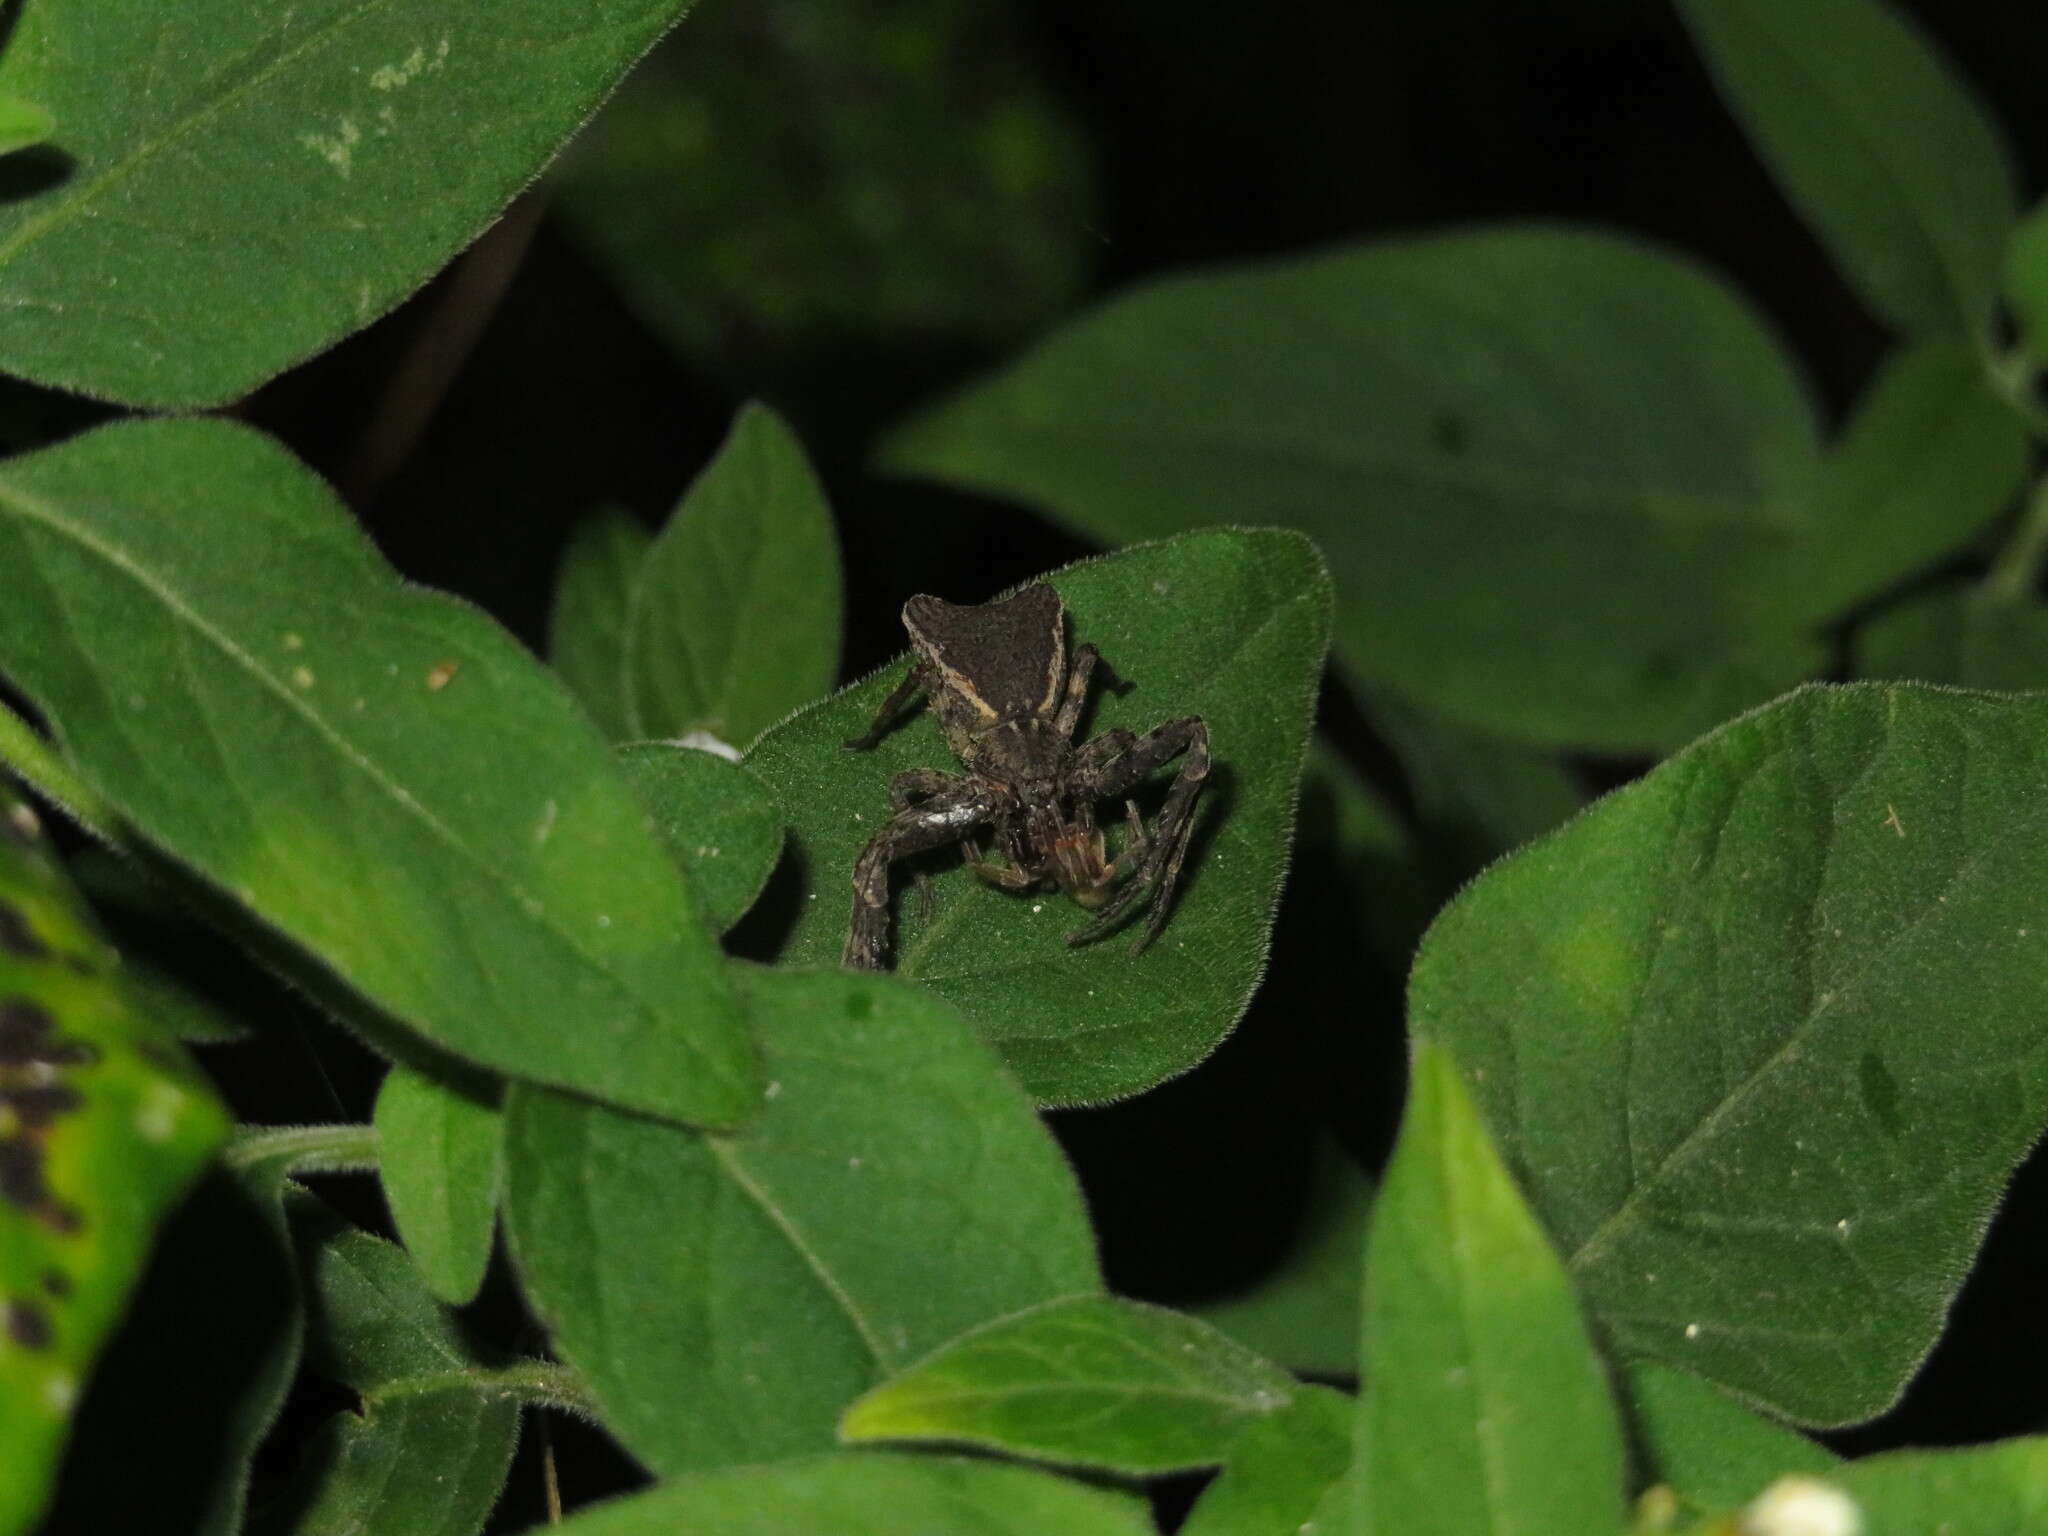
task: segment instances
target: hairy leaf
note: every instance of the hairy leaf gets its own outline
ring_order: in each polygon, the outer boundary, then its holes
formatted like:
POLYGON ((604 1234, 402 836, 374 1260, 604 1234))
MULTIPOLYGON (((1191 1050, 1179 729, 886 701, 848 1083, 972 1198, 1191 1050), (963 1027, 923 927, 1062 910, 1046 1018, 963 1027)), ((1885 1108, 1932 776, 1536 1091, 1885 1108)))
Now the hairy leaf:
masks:
POLYGON ((1738 1507, 1781 1476, 1792 1473, 1825 1475, 1841 1464, 1839 1458, 1815 1442, 1745 1406, 1698 1377, 1648 1361, 1629 1371, 1626 1382, 1632 1424, 1654 1478, 1675 1490, 1689 1506, 1704 1514, 1738 1507))
POLYGON ((548 658, 609 740, 624 743, 636 734, 629 725, 624 655, 626 617, 631 591, 653 537, 632 515, 615 509, 592 516, 576 527, 563 554, 549 623, 548 658))
POLYGON ((1622 1353, 1688 1369, 1798 1422, 1841 1425, 1882 1411, 1935 1338, 2008 1174, 2048 1121, 2048 1052, 2038 1024, 2048 1003, 2048 783, 2048 700, 1896 685, 1807 689, 1724 727, 1480 878, 1438 919, 1419 955, 1409 994, 1414 1028, 1449 1047, 1607 1335, 1622 1353))
POLYGON ((146 839, 314 957, 370 1002, 459 1056, 668 1116, 731 1124, 754 1108, 759 1083, 712 937, 699 923, 684 880, 598 738, 555 681, 489 619, 459 601, 403 585, 321 485, 267 439, 219 420, 183 420, 110 426, 0 467, 0 568, 19 573, 0 612, 0 669, 37 703, 78 772, 146 839))
POLYGON ((674 858, 685 868, 706 920, 716 932, 728 930, 758 898, 780 854, 783 840, 782 813, 769 792, 752 772, 710 752, 659 742, 640 742, 619 747, 616 758, 627 779, 651 813, 674 858))
MULTIPOLYGON (((1292 814, 1327 631, 1328 578, 1313 546, 1294 534, 1225 528, 1131 549, 1049 574, 1070 611, 1070 646, 1093 642, 1131 688, 1124 695, 1100 691, 1081 734, 1118 726, 1142 732, 1190 713, 1207 720, 1216 768, 1202 797, 1179 899, 1158 941, 1137 957, 1129 954, 1132 927, 1078 949, 1062 942, 1086 915, 1055 892, 1013 896, 937 864, 928 919, 902 870, 898 874, 896 969, 949 1000, 1000 1048, 1008 1064, 1043 1103, 1097 1102, 1140 1092, 1205 1057, 1241 1015, 1261 971, 1292 830, 1292 814)), ((770 731, 746 759, 779 797, 807 893, 782 958, 803 965, 837 960, 851 909, 850 874, 859 849, 888 816, 891 776, 913 767, 959 770, 929 714, 908 717, 868 752, 844 751, 906 670, 898 662, 770 731)), ((1167 767, 1139 803, 1153 813, 1173 769, 1167 767)))
POLYGON ((1326 1387, 1308 1386, 1300 1388, 1289 1403, 1250 1425, 1235 1439, 1220 1474, 1203 1492, 1177 1536, 1306 1536, 1314 1531, 1336 1536, 1344 1529, 1334 1512, 1328 1523, 1317 1523, 1318 1513, 1352 1460, 1355 1405, 1350 1397, 1326 1387))
POLYGON ((426 1286, 444 1301, 460 1305, 474 1297, 491 1254, 500 1184, 501 1085, 479 1073, 473 1081, 434 1075, 394 1063, 380 1088, 375 1107, 380 1176, 392 1219, 426 1286))

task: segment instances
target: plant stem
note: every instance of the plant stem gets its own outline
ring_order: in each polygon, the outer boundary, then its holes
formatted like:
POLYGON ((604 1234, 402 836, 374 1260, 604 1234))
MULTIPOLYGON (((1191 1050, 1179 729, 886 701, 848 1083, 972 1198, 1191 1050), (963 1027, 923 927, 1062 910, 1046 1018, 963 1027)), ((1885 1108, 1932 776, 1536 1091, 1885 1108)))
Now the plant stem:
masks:
POLYGON ((413 1375, 385 1384, 367 1395, 378 1402, 463 1389, 487 1396, 510 1396, 526 1403, 559 1410, 593 1422, 598 1422, 598 1410, 574 1371, 558 1362, 538 1359, 523 1359, 502 1367, 464 1369, 413 1375))
POLYGON ((345 1123, 282 1127, 246 1128, 223 1153, 223 1163, 236 1172, 273 1159, 285 1159, 291 1173, 320 1173, 370 1171, 378 1167, 379 1153, 377 1129, 370 1124, 345 1123))
POLYGON ((2048 559, 2048 475, 2036 482, 2026 507, 2005 544, 1998 551, 1982 584, 1983 593, 1995 602, 2020 603, 2032 598, 2038 583, 2044 559, 2048 559))
POLYGON ((120 842, 113 829, 119 819, 112 806, 75 774, 45 739, 20 716, 0 703, 0 762, 9 767, 27 784, 67 814, 98 841, 118 847, 120 842))

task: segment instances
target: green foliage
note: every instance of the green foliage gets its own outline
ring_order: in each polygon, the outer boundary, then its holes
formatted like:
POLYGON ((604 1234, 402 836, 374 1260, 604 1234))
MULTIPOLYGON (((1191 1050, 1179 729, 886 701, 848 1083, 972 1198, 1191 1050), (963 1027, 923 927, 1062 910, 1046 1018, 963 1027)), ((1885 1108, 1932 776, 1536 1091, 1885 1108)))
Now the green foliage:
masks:
POLYGON ((1355 1406, 1344 1394, 1320 1386, 1305 1386, 1286 1405, 1248 1426, 1236 1439, 1216 1480, 1205 1490, 1179 1536, 1296 1536, 1303 1531, 1341 1529, 1334 1523, 1312 1524, 1323 1501, 1332 1495, 1352 1461, 1355 1406))
POLYGON ((658 742, 633 742, 617 749, 617 764, 652 815, 675 860, 685 869, 705 919, 719 932, 730 928, 758 899, 781 851, 783 838, 782 814, 764 786, 747 770, 710 752, 658 742))
POLYGON ((44 142, 50 138, 56 127, 53 117, 44 109, 31 102, 12 96, 0 95, 0 154, 12 153, 44 142))
POLYGON ((636 735, 629 723, 624 653, 626 618, 633 585, 652 540, 646 529, 628 513, 615 508, 593 515, 577 526, 562 556, 548 637, 548 661, 584 705, 609 741, 625 742, 636 735))
POLYGON ((499 1084, 447 1075, 435 1076, 394 1064, 380 1088, 374 1111, 381 1181, 393 1221, 425 1285, 442 1300, 459 1305, 474 1296, 490 1256, 499 1197, 502 1132, 499 1084))
POLYGON ((1684 1489, 1688 1500, 1703 1514, 1737 1507, 1786 1474, 1832 1475, 1839 1459, 1818 1444, 1740 1404, 1720 1390, 1687 1373, 1657 1363, 1644 1363, 1629 1371, 1627 1381, 1632 1427, 1655 1476, 1664 1485, 1684 1489))

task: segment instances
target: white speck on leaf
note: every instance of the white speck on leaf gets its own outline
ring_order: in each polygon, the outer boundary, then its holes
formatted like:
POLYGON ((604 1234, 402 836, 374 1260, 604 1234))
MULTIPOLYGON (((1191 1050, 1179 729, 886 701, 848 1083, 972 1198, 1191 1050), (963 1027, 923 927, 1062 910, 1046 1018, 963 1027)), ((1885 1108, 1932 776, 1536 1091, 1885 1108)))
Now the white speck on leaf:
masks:
POLYGON ((281 641, 283 648, 289 651, 296 651, 302 649, 304 645, 303 637, 296 633, 288 632, 282 636, 281 641))
POLYGON ((302 690, 313 688, 315 681, 315 674, 308 668, 302 666, 294 669, 291 675, 292 684, 302 690))
POLYGON ((380 66, 370 73, 368 82, 373 89, 386 92, 402 89, 418 79, 443 67, 449 54, 449 40, 442 38, 431 56, 424 47, 416 47, 399 63, 380 66))
POLYGON ((552 797, 544 805, 540 819, 535 831, 534 840, 536 844, 545 844, 553 832, 558 817, 559 805, 552 797))
POLYGON ((862 1159, 858 1156, 853 1156, 848 1159, 848 1166, 850 1170, 859 1170, 862 1165, 862 1159))
POLYGON ((612 922, 611 916, 604 914, 599 914, 596 919, 596 925, 601 929, 610 927, 612 922))
POLYGON ((779 1097, 783 1087, 778 1080, 768 1082, 764 1090, 764 1098, 771 1100, 779 1097))
POLYGON ((1684 1337, 1688 1340, 1696 1340, 1700 1333, 1700 1326, 1696 1323, 1688 1323, 1684 1330, 1684 1337))
POLYGON ((733 762, 739 762, 742 756, 738 749, 708 730, 695 729, 674 740, 675 745, 688 749, 707 752, 733 762))
POLYGON ((345 179, 352 175, 352 156, 354 147, 361 141, 362 132, 353 119, 343 116, 337 120, 335 134, 308 133, 301 136, 300 143, 321 157, 345 179))
POLYGON ((168 1140, 176 1131, 178 1118, 185 1101, 185 1095, 179 1088, 160 1082, 151 1085, 137 1114, 137 1130, 147 1140, 158 1142, 168 1140))
POLYGON ((1860 1508, 1845 1492, 1831 1484, 1810 1476, 1790 1475, 1772 1484, 1743 1511, 1739 1528, 1743 1536, 1859 1536, 1864 1527, 1860 1508))
POLYGON ((50 1376, 45 1384, 43 1395, 46 1405, 57 1414, 68 1414, 77 1402, 77 1390, 75 1378, 66 1373, 58 1373, 50 1376))

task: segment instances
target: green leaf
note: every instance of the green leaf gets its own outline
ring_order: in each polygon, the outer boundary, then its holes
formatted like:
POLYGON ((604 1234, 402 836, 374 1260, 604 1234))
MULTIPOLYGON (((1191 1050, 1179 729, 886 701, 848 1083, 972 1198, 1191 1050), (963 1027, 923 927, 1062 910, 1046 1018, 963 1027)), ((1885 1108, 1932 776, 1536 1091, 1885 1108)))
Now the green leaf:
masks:
POLYGON ((1722 93, 1764 162, 1872 309, 1905 333, 1988 342, 2005 242, 2013 225, 2016 193, 2009 151, 1964 82, 1897 10, 1882 0, 1805 0, 1794 6, 1766 0, 1677 0, 1722 93))
POLYGON ((1098 1287, 1091 1238, 1071 1174, 1026 1100, 982 1043, 938 1000, 889 978, 835 971, 796 974, 735 967, 741 994, 769 1061, 767 1109, 737 1135, 705 1134, 622 1114, 562 1094, 516 1087, 508 1106, 508 1237, 529 1296, 628 1449, 659 1475, 831 1448, 838 1413, 865 1388, 969 1328, 1043 1300, 1098 1287))
MULTIPOLYGON (((1010 896, 957 871, 934 879, 931 918, 921 922, 909 880, 899 880, 896 969, 947 999, 1000 1049, 1011 1068, 1042 1103, 1098 1102, 1140 1092, 1204 1058, 1240 1016, 1261 973, 1290 839, 1293 807, 1327 633, 1328 577, 1308 541, 1274 530, 1221 529, 1139 547, 1049 574, 1071 612, 1070 644, 1093 643, 1131 688, 1124 697, 1102 690, 1083 734, 1120 726, 1141 732, 1190 713, 1207 720, 1215 762, 1173 914, 1156 943, 1135 958, 1128 951, 1129 931, 1077 949, 1061 941, 1083 914, 1057 895, 1010 896)), ((897 663, 770 731, 746 759, 779 799, 809 890, 782 957, 793 964, 831 963, 840 955, 851 905, 850 873, 860 848, 888 815, 891 776, 914 766, 959 771, 930 715, 909 717, 868 752, 846 752, 841 742, 861 733, 904 669, 897 663)))
POLYGON ((1803 559, 1758 572, 1758 602, 1820 620, 1832 619, 1964 546, 2012 502, 2024 480, 2029 457, 2025 426, 1994 391, 1980 359, 1958 345, 1938 343, 1901 351, 1889 359, 1826 463, 1807 504, 1813 540, 1803 559))
POLYGON ((34 1528, 84 1384, 140 1277, 157 1225, 177 1205, 228 1132, 226 1113, 169 1035, 138 1009, 118 975, 118 959, 88 926, 83 908, 43 848, 25 804, 0 788, 0 1446, 0 1534, 34 1528))
POLYGON ((706 920, 715 931, 727 931, 758 898, 781 853, 783 838, 782 814, 766 787, 748 770, 711 752, 660 742, 630 743, 617 749, 617 761, 626 778, 650 812, 673 857, 683 866, 706 920))
POLYGON ((1859 676, 1878 679, 1910 679, 1994 690, 2025 691, 2048 689, 2048 609, 2033 601, 2011 602, 1974 584, 1954 583, 1923 593, 1875 615, 1855 633, 1855 670, 1859 676))
POLYGON ((1704 1514, 1739 1507, 1779 1477, 1791 1473, 1829 1476, 1840 1464, 1839 1458, 1814 1441, 1746 1407, 1699 1378, 1667 1366, 1644 1362, 1629 1372, 1626 1380, 1635 1435, 1655 1477, 1681 1494, 1690 1505, 1704 1514))
POLYGON ((56 122, 50 113, 34 103, 11 95, 0 94, 0 154, 8 154, 48 141, 55 131, 56 122))
POLYGON ((1298 1536, 1318 1529, 1336 1535, 1339 1524, 1314 1524, 1320 1505, 1351 1464, 1356 1407, 1349 1396, 1325 1387, 1305 1386, 1298 1389, 1291 1402, 1250 1425, 1235 1440, 1220 1474, 1203 1492, 1177 1536, 1298 1536))
POLYGON ((1155 1528, 1143 1500, 1117 1490, 1092 1487, 1030 1469, 991 1462, 941 1457, 864 1453, 821 1456, 777 1466, 750 1466, 678 1476, 653 1489, 583 1511, 553 1529, 563 1536, 847 1536, 1141 1536, 1154 1536, 1155 1528))
POLYGON ((375 1105, 380 1175, 392 1219, 426 1286, 444 1301, 459 1305, 474 1297, 490 1257, 499 1195, 502 1133, 501 1085, 489 1080, 434 1076, 394 1063, 381 1086, 375 1105))
POLYGON ((561 560, 549 625, 547 657, 610 741, 625 742, 635 734, 629 725, 624 654, 626 617, 632 587, 653 537, 632 515, 615 508, 586 519, 574 530, 561 560))
POLYGON ((1415 797, 1417 815, 1431 832, 1473 869, 1563 822, 1581 808, 1588 796, 1573 773, 1556 755, 1464 729, 1429 716, 1383 693, 1370 699, 1371 714, 1404 768, 1415 797))
POLYGON ((39 707, 74 767, 146 839, 316 958, 364 998, 458 1056, 665 1115, 731 1124, 755 1107, 759 1083, 712 937, 697 921, 684 881, 595 734, 555 681, 512 639, 469 605, 400 583, 322 485, 267 439, 220 420, 116 424, 0 466, 0 569, 18 573, 0 610, 0 667, 39 707))
POLYGON ((476 1536, 503 1486, 517 1437, 520 1404, 509 1396, 479 1386, 475 1361, 451 1315, 438 1305, 404 1252, 348 1225, 310 1199, 295 1215, 313 1308, 313 1365, 360 1395, 360 1409, 336 1415, 312 1438, 290 1483, 253 1516, 251 1536, 335 1536, 355 1532, 405 1532, 409 1536, 476 1536))
POLYGON ((2026 1437, 1985 1445, 1954 1449, 1898 1451, 1854 1461, 1831 1472, 1826 1480, 1858 1502, 1865 1517, 1864 1536, 1921 1536, 1930 1531, 1950 1536, 2024 1536, 2048 1523, 2048 1437, 2026 1437))
POLYGON ((2048 199, 2042 200, 2022 220, 2009 243, 2004 269, 2004 294, 2014 316, 2021 339, 2037 366, 2048 363, 2048 199))
POLYGON ((842 605, 836 536, 823 492, 798 441, 770 409, 752 404, 740 412, 723 447, 691 487, 651 546, 631 593, 624 640, 627 718, 634 736, 676 738, 699 730, 741 747, 791 711, 829 690, 837 673, 842 605))
POLYGON ((1798 540, 1796 504, 1817 457, 1816 424, 1802 385, 1753 314, 1719 282, 1681 259, 1613 237, 1531 225, 1371 245, 1312 258, 1153 283, 1084 316, 1007 371, 913 423, 885 449, 888 466, 1021 499, 1095 538, 1132 541, 1217 521, 1280 522, 1312 533, 1330 561, 1338 594, 1337 652, 1362 678, 1469 729, 1537 744, 1635 751, 1668 745, 1811 672, 1819 656, 1783 623, 1761 623, 1744 598, 1743 579, 1762 553, 1798 540))
POLYGON ((1350 1376, 1357 1371, 1360 1267, 1373 1188, 1346 1152, 1326 1139, 1318 1151, 1315 1177, 1292 1244, 1273 1269, 1246 1292, 1185 1309, 1263 1355, 1300 1374, 1350 1376))
POLYGON ((1365 1264, 1364 1394, 1358 1403, 1356 1533, 1469 1536, 1475 1533, 1575 1536, 1621 1528, 1623 1453, 1619 1422, 1565 1271, 1492 1146, 1446 1052, 1424 1039, 1416 1047, 1406 1119, 1377 1199, 1365 1264))
POLYGON ((2048 1061, 2036 1025, 2048 998, 2048 930, 2038 900, 2048 876, 2048 786, 2038 768, 2048 741, 2048 699, 1862 684, 1803 690, 1716 732, 1479 879, 1437 920, 1417 960, 1409 997, 1413 1027, 1456 1052, 1486 1116, 1612 1343, 1626 1356, 1668 1361, 1801 1423, 1841 1424, 1872 1416, 1890 1404, 1935 1337, 2007 1177, 2048 1118, 2048 1061))
POLYGON ((194 0, 143 10, 48 4, 22 9, 0 66, 0 91, 38 101, 63 124, 61 171, 0 208, 0 306, 8 315, 0 366, 41 383, 143 406, 195 406, 226 402, 384 313, 483 230, 682 10, 687 0, 591 0, 565 11, 557 0, 328 0, 289 6, 250 6, 239 0, 194 0))
POLYGON ((1183 1314, 1111 1296, 1066 1297, 983 1325, 882 1383, 851 1405, 839 1423, 844 1441, 915 1440, 955 1442, 1026 1458, 1134 1475, 1165 1473, 1217 1464, 1244 1428, 1290 1401, 1295 1385, 1286 1373, 1209 1326, 1183 1314))

